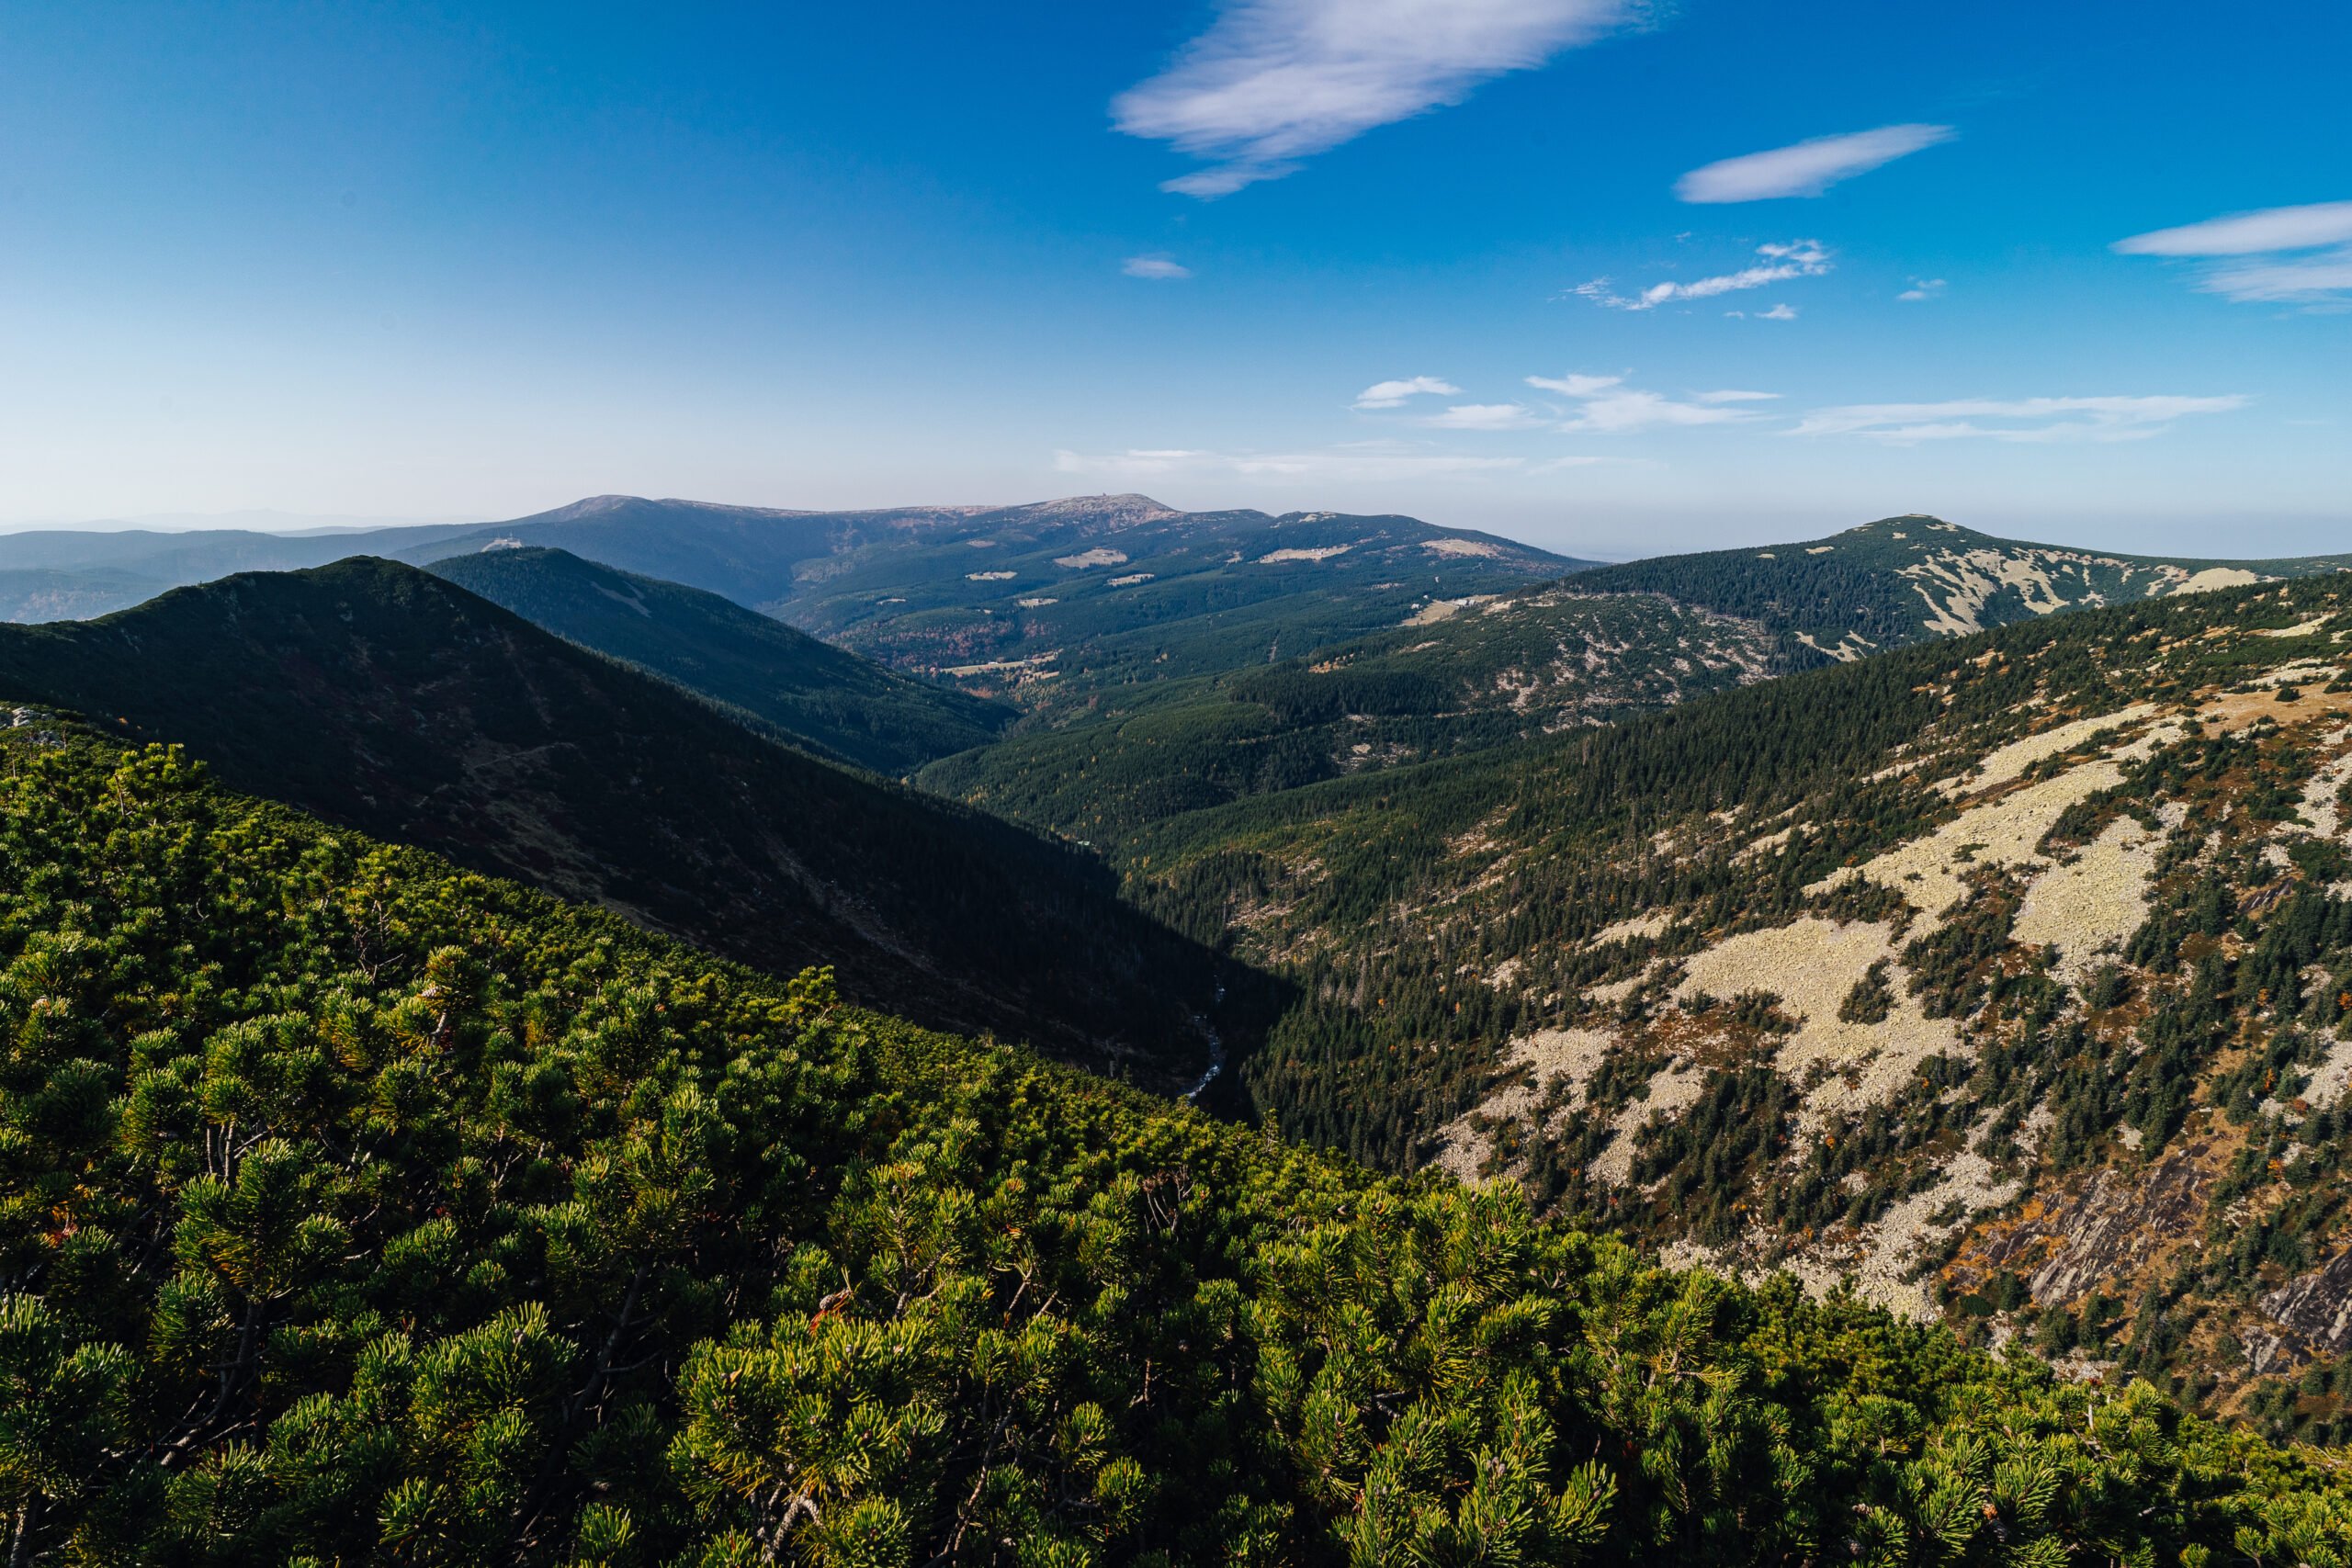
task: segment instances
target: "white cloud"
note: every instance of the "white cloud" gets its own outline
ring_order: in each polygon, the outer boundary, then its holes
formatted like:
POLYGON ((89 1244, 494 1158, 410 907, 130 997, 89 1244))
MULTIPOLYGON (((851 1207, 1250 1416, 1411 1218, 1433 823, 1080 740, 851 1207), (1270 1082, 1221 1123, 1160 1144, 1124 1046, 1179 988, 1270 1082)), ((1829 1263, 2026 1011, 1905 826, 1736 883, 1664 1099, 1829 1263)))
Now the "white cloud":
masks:
POLYGON ((1616 464, 1647 466, 1647 460, 1591 455, 1576 455, 1550 458, 1532 466, 1526 471, 1531 474, 1541 474, 1569 469, 1616 464))
POLYGON ((2317 306, 2352 302, 2352 245, 2310 255, 2224 265, 2212 269, 2199 287, 2241 302, 2300 303, 2317 306))
POLYGON ((1880 167, 1898 158, 1952 139, 1957 132, 1948 125, 1900 124, 1853 133, 1814 139, 1786 147, 1723 160, 1687 173, 1676 183, 1676 196, 1685 203, 1733 203, 1771 198, 1822 196, 1830 186, 1880 167))
POLYGON ((1227 475, 1261 479, 1365 480, 1418 479, 1523 470, 1527 463, 1520 457, 1470 457, 1428 451, 1396 444, 1375 443, 1290 452, 1224 452, 1202 449, 1136 449, 1107 454, 1082 454, 1064 449, 1054 454, 1057 471, 1136 481, 1185 475, 1227 475))
POLYGON ((1623 377, 1571 374, 1561 378, 1526 377, 1526 384, 1576 400, 1577 407, 1554 428, 1571 434, 1624 434, 1651 428, 1744 423, 1758 416, 1751 410, 1737 405, 1770 400, 1779 395, 1761 391, 1729 389, 1695 393, 1690 401, 1680 401, 1655 392, 1624 387, 1623 377))
POLYGON ((1678 401, 1655 392, 1627 389, 1610 392, 1587 400, 1574 416, 1558 427, 1568 433, 1624 434, 1657 427, 1692 426, 1746 422, 1758 416, 1741 408, 1678 401))
POLYGON ((1424 376, 1383 381, 1365 389, 1352 405, 1361 410, 1399 407, 1409 398, 1420 395, 1459 395, 1462 389, 1440 378, 1424 376))
POLYGON ((1521 404, 1470 404, 1451 406, 1441 414, 1425 418, 1420 423, 1431 428, 1486 431, 1507 431, 1537 428, 1544 424, 1544 420, 1521 404))
POLYGON ((1524 378, 1527 385, 1575 398, 1589 397, 1622 384, 1623 377, 1596 377, 1572 374, 1564 378, 1551 378, 1531 376, 1524 378))
POLYGON ((1769 310, 1758 313, 1758 320, 1788 321, 1798 319, 1798 311, 1792 307, 1785 303, 1778 303, 1769 310))
POLYGON ((2258 210, 2138 235, 2118 242, 2112 248, 2120 254, 2206 260, 2197 287, 2241 302, 2297 303, 2316 307, 2352 305, 2352 202, 2333 202, 2258 210))
POLYGON ((1941 278, 1924 279, 1913 278, 1912 287, 1897 294, 1898 300, 1908 302, 1921 302, 1936 298, 1947 286, 1946 280, 1941 278))
MULTIPOLYGON (((1671 302, 1709 298, 1803 277, 1819 276, 1831 270, 1830 253, 1815 240, 1758 246, 1763 263, 1733 273, 1701 278, 1689 283, 1660 282, 1630 297, 1615 294, 1604 277, 1577 287, 1572 292, 1611 308, 1628 310, 1647 310, 1671 302)), ((1788 319, 1770 311, 1769 319, 1788 319)))
POLYGON ((2132 440, 2155 435, 2183 417, 2235 411, 2247 405, 2243 394, 2216 397, 2145 396, 2034 398, 2016 400, 1959 400, 1938 402, 1852 405, 1812 411, 1790 434, 1804 435, 1857 435, 1888 444, 1909 445, 1923 441, 1975 438, 2020 443, 2132 440))
POLYGON ((2352 200, 2264 209, 2142 234, 2115 243, 2113 249, 2121 254, 2179 257, 2232 256, 2307 249, 2352 243, 2352 200))
POLYGON ((1461 101, 1479 84, 1501 73, 1540 66, 1558 51, 1592 41, 1638 14, 1637 0, 1221 0, 1216 21, 1163 72, 1120 95, 1111 105, 1115 129, 1216 162, 1208 168, 1166 182, 1162 188, 1207 199, 1294 172, 1300 160, 1346 142, 1370 130, 1461 101))
POLYGON ((1174 280, 1187 278, 1193 276, 1191 269, 1168 258, 1159 256, 1136 256, 1128 258, 1123 263, 1122 271, 1126 276, 1153 280, 1174 280))

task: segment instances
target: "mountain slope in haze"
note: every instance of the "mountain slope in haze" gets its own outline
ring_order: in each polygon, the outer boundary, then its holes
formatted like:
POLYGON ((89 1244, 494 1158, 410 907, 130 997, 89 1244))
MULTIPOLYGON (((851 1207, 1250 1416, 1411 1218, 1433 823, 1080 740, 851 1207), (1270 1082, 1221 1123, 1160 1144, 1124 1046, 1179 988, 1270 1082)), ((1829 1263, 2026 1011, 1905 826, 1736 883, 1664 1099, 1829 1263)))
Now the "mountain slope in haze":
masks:
POLYGON ((646 924, 775 971, 835 964, 853 996, 883 996, 924 1021, 1033 1038, 1048 1049, 1172 1084, 1197 1074, 1207 1048, 1199 1021, 1217 986, 1208 955, 1118 907, 1107 874, 1074 854, 993 819, 821 762, 752 732, 679 688, 576 647, 441 579, 385 560, 356 559, 302 573, 243 575, 173 593, 96 622, 0 629, 0 694, 77 710, 129 737, 181 741, 237 786, 575 898, 609 904, 646 924))
POLYGON ((2189 1416, 2152 1389, 2086 1390, 1853 1303, 1652 1268, 1626 1247, 1536 1220, 1517 1194, 1394 1182, 1003 1047, 945 1038, 840 1006, 820 977, 768 978, 527 891, 220 789, 183 758, 45 724, 0 732, 0 1528, 12 1564, 400 1563, 536 1568, 932 1563, 945 1568, 1437 1562, 1781 1565, 1820 1560, 2036 1568, 2064 1562, 2340 1564, 2352 1540, 2352 1479, 2340 1462, 2189 1416))
POLYGON ((2283 1435, 2352 1438, 2352 587, 2339 575, 2058 615, 1718 694, 1623 725, 1191 814, 1117 847, 1135 893, 1196 934, 1283 970, 1302 998, 1240 1072, 1264 1112, 1291 1132, 1390 1163, 1517 1179, 1559 1210, 1730 1269, 1787 1269, 1998 1345, 2015 1337, 2085 1377, 2141 1372, 2283 1435))
POLYGON ((1936 637, 1959 636, 2062 611, 2333 572, 2352 567, 2352 556, 2236 560, 2131 556, 2000 539, 1927 515, 1883 519, 1826 538, 1766 547, 1657 557, 1595 570, 1577 581, 1592 592, 1658 592, 1721 613, 1752 618, 1843 660, 1936 637))
POLYGON ((848 551, 808 574, 789 597, 764 607, 815 634, 901 668, 941 673, 1040 711, 1066 713, 1119 687, 1261 665, 1394 626, 1433 602, 1509 591, 1588 565, 1497 537, 1398 517, 1330 513, 1180 513, 1127 496, 1124 513, 1076 502, 987 513, 933 527, 916 539, 848 551))
POLYGON ((912 673, 956 670, 975 691, 1060 689, 1231 668, 1392 625, 1425 602, 1520 585, 1582 564, 1498 539, 1405 519, 1249 513, 1182 513, 1141 495, 1098 495, 1007 507, 941 506, 814 513, 624 496, 596 496, 532 516, 480 525, 434 525, 297 538, 232 530, 175 534, 54 531, 0 536, 0 618, 28 620, 122 608, 166 590, 243 570, 302 569, 363 554, 423 565, 493 547, 556 547, 609 567, 702 590, 767 613, 912 673))
MULTIPOLYGON (((79 591, 76 609, 125 607, 175 586, 193 585, 238 571, 302 570, 356 556, 373 556, 419 565, 493 546, 559 547, 605 565, 698 588, 753 607, 790 593, 804 565, 865 546, 904 539, 932 526, 993 510, 975 505, 826 513, 605 494, 520 518, 476 524, 427 525, 301 536, 230 529, 179 532, 43 530, 0 536, 0 619, 41 619, 68 585, 79 591), (16 584, 8 573, 51 572, 55 577, 16 584)), ((1082 502, 1047 502, 1045 508, 1083 506, 1115 519, 1140 498, 1104 497, 1082 502)))
POLYGON ((886 774, 899 775, 940 757, 987 743, 1017 716, 1012 707, 897 673, 712 593, 589 562, 560 549, 518 547, 482 550, 434 562, 427 570, 568 639, 648 670, 754 716, 813 749, 886 774))
POLYGON ((1266 666, 1108 688, 1080 710, 1044 713, 1011 739, 932 764, 917 779, 925 787, 1073 839, 1111 846, 1160 818, 1340 777, 1476 751, 1566 729, 1608 722, 1825 661, 1823 656, 1745 621, 1681 606, 1660 595, 1591 595, 1555 587, 1430 603, 1392 628, 1266 666))

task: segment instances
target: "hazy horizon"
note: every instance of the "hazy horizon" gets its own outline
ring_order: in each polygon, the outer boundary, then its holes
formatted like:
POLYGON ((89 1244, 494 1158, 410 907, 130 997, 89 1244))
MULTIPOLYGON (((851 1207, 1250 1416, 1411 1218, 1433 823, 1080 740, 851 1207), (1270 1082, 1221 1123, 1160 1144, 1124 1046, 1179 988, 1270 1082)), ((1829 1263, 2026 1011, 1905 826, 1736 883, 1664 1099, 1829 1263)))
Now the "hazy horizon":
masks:
MULTIPOLYGON (((2197 523, 2125 525, 2059 518, 1990 521, 1912 506, 1838 518, 1753 511, 1725 522, 1724 536, 1690 549, 1733 547, 1818 538, 1889 516, 1928 514, 1984 533, 2027 542, 2132 554, 2252 559, 2352 553, 2352 537, 2333 519, 2277 518, 2263 525, 2197 523), (2216 540, 2256 540, 2247 547, 2213 547, 2216 540)), ((574 496, 525 512, 496 515, 481 513, 424 517, 310 515, 259 510, 0 523, 0 536, 32 532, 122 532, 193 533, 212 530, 241 530, 288 535, 367 532, 395 528, 486 525, 520 520, 585 498, 574 496)), ((1645 547, 1592 542, 1645 536, 1640 519, 1621 520, 1613 528, 1592 523, 1580 531, 1406 513, 1444 526, 1489 533, 1566 556, 1612 561, 1685 552, 1682 547, 1645 547)), ((808 512, 881 510, 926 506, 1015 506, 1102 492, 1072 492, 1012 499, 921 497, 835 507, 811 507, 769 497, 752 501, 707 496, 655 498, 808 512)), ((1228 504, 1182 505, 1154 491, 1140 492, 1186 512, 1329 510, 1228 504)))
POLYGON ((2120 549, 2263 557, 2352 544, 2352 168, 2335 107, 2352 14, 2297 0, 2241 28, 2181 6, 1917 9, 1815 0, 1767 8, 1591 0, 1201 0, 1138 7, 790 11, 717 3, 662 17, 601 8, 321 9, 266 0, 202 10, 135 3, 21 11, 7 35, 0 321, 14 373, 0 385, 1 524, 272 511, 303 517, 506 518, 609 491, 829 510, 1137 489, 1182 507, 1401 513, 1586 555, 1653 554, 1810 535, 1917 510, 1995 533, 2120 549))

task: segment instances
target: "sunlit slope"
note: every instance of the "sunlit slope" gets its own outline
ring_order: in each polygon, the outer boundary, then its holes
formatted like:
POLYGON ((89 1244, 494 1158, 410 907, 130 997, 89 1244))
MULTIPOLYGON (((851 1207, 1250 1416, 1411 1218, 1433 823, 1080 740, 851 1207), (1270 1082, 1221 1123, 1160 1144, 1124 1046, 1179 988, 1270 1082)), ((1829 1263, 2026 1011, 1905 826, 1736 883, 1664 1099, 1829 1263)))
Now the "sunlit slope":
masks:
POLYGON ((1820 1288, 1849 1279, 1870 1298, 2084 1365, 2155 1372, 2299 1430, 2336 1433, 2333 1368, 2352 1344, 2350 1045, 2336 1039, 2352 991, 2352 594, 2334 577, 2059 616, 1724 694, 1617 728, 1172 818, 1123 852, 1136 897, 1284 970, 1306 998, 1244 1076, 1285 1128, 1387 1161, 1522 1180, 1547 1203, 1734 1268, 1792 1267, 1820 1288))
POLYGON ((1928 516, 1913 515, 1878 521, 1822 539, 1752 548, 1657 557, 1596 570, 1578 582, 1596 591, 1657 591, 1719 612, 1748 617, 1847 659, 1929 637, 1962 635, 2058 612, 2332 572, 2352 566, 2352 556, 2240 560, 2134 556, 1997 538, 1928 516))
POLYGON ((1587 595, 1553 587, 1430 603, 1383 632, 1221 675, 1162 681, 1104 691, 1077 713, 1048 712, 1006 740, 933 765, 919 776, 924 786, 1087 842, 1115 848, 1147 825, 1180 813, 1333 779, 1495 748, 1619 719, 1824 661, 1822 656, 1745 621, 1682 607, 1659 595, 1587 595))

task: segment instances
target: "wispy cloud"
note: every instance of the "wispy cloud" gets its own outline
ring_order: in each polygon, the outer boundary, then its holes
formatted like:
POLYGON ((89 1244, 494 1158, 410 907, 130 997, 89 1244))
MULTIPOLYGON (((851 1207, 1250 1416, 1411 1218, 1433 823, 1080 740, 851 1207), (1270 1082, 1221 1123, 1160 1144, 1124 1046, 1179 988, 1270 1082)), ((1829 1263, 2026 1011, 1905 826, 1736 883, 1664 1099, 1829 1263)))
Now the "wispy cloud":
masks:
POLYGON ((1650 391, 1623 386, 1623 377, 1572 374, 1562 378, 1526 377, 1527 385, 1576 400, 1577 406, 1554 428, 1571 434, 1625 434, 1651 428, 1743 423, 1758 417, 1751 410, 1737 405, 1772 400, 1778 394, 1738 389, 1701 392, 1686 402, 1650 391))
POLYGON ((1936 402, 1850 405, 1811 411, 1790 434, 1803 435, 1856 435, 1892 445, 1909 445, 1926 441, 1977 438, 2017 443, 2108 442, 2141 439, 2158 434, 2183 417, 2238 411, 2249 401, 2243 394, 2214 397, 2148 396, 2032 398, 2015 400, 1959 400, 1936 402))
POLYGON ((1915 278, 1911 280, 1912 286, 1896 296, 1898 300, 1908 302, 1922 302, 1939 297, 1947 286, 1946 280, 1941 278, 1924 279, 1915 278))
POLYGON ((1129 135, 1168 142, 1212 165, 1165 183, 1164 189, 1208 199, 1289 174, 1306 158, 1338 146, 1376 127, 1459 102, 1483 82, 1507 73, 1539 66, 1557 52, 1592 41, 1637 15, 1636 0, 1222 0, 1216 20, 1164 72, 1120 95, 1111 105, 1114 126, 1129 135))
POLYGON ((1575 415, 1557 427, 1568 433, 1624 434, 1653 428, 1744 423, 1757 417, 1752 412, 1736 407, 1679 401, 1657 393, 1626 389, 1587 400, 1575 415))
POLYGON ((1365 389, 1357 398, 1353 406, 1360 410, 1384 409, 1400 406, 1410 398, 1422 395, 1459 395, 1462 389, 1440 378, 1423 376, 1408 378, 1385 380, 1365 389))
POLYGON ((1571 398, 1584 398, 1593 396, 1622 384, 1623 378, 1615 376, 1602 377, 1572 374, 1566 377, 1554 378, 1531 376, 1524 378, 1527 385, 1540 389, 1550 390, 1571 398))
POLYGON ((2352 305, 2352 202, 2331 202, 2258 210, 2141 234, 2116 243, 2113 249, 2121 254, 2200 260, 2198 287, 2241 302, 2291 303, 2326 309, 2352 305))
POLYGON ((1899 124, 1852 133, 1814 139, 1785 147, 1722 160, 1685 174, 1675 186, 1676 196, 1685 203, 1721 204, 1774 198, 1821 197, 1831 186, 1955 137, 1953 127, 1926 124, 1899 124))
POLYGON ((1487 475, 1525 469, 1526 459, 1520 457, 1474 457, 1431 451, 1394 443, 1366 443, 1298 451, 1265 452, 1228 452, 1207 449, 1134 449, 1106 454, 1085 454, 1064 449, 1055 453, 1055 468, 1061 473, 1142 480, 1184 475, 1244 477, 1260 479, 1366 480, 1374 481, 1487 475))
MULTIPOLYGON (((1765 244, 1757 248, 1762 262, 1736 272, 1700 278, 1687 283, 1668 281, 1655 284, 1630 297, 1614 292, 1608 278, 1598 278, 1575 288, 1572 292, 1611 309, 1639 311, 1679 301, 1704 299, 1826 273, 1832 269, 1831 254, 1816 241, 1805 240, 1781 244, 1765 244)), ((1768 319, 1787 319, 1771 312, 1767 312, 1768 319)))
POLYGON ((1123 262, 1122 270, 1126 276, 1152 280, 1178 280, 1191 277, 1193 274, 1190 268, 1164 256, 1133 256, 1123 262))
POLYGON ((1770 309, 1758 314, 1758 319, 1771 321, 1792 321, 1797 319, 1799 313, 1796 309, 1785 303, 1777 303, 1770 309))
POLYGON ((1520 403, 1456 405, 1448 408, 1442 413, 1425 418, 1420 423, 1431 428, 1454 430, 1509 431, 1540 428, 1548 421, 1520 403))
POLYGON ((2272 209, 2230 216, 2137 235, 2117 243, 2113 248, 2122 254, 2180 257, 2220 257, 2309 249, 2352 242, 2352 200, 2272 209))

